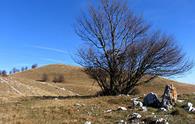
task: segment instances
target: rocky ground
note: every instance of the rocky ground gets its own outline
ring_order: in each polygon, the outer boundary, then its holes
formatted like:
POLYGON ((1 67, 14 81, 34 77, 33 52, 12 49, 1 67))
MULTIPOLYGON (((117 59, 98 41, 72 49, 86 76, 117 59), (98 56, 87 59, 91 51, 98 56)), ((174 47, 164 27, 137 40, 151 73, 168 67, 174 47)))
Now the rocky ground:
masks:
POLYGON ((195 105, 195 95, 183 95, 179 96, 179 100, 174 108, 168 111, 161 110, 157 108, 147 107, 145 111, 138 103, 135 107, 132 100, 143 101, 143 96, 118 96, 114 97, 112 96, 104 97, 82 96, 67 97, 47 96, 38 96, 13 98, 8 100, 1 98, 0 105, 0 123, 14 123, 21 124, 25 123, 32 124, 37 123, 54 124, 91 124, 104 124, 108 124, 112 123, 121 124, 135 124, 139 123, 154 124, 156 123, 161 124, 194 124, 195 120, 195 113, 187 111, 189 110, 186 107, 187 103, 190 102, 195 105))

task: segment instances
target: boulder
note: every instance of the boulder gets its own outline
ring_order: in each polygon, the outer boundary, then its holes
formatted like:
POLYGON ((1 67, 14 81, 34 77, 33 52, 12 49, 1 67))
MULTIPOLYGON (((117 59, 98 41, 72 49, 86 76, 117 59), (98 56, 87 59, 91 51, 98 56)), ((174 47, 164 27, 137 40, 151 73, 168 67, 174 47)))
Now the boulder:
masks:
POLYGON ((162 107, 166 108, 167 109, 171 108, 173 104, 174 105, 175 105, 177 100, 177 93, 176 88, 172 85, 166 85, 163 96, 162 101, 162 107))
POLYGON ((157 95, 154 93, 152 92, 148 94, 144 97, 144 106, 148 106, 152 107, 159 108, 161 104, 159 100, 158 99, 157 95))
POLYGON ((162 107, 163 107, 167 109, 170 108, 168 107, 172 105, 171 102, 171 87, 168 85, 166 85, 163 96, 162 101, 162 107))
POLYGON ((175 105, 177 101, 177 93, 176 86, 175 88, 173 84, 169 86, 171 86, 171 101, 172 105, 175 105))

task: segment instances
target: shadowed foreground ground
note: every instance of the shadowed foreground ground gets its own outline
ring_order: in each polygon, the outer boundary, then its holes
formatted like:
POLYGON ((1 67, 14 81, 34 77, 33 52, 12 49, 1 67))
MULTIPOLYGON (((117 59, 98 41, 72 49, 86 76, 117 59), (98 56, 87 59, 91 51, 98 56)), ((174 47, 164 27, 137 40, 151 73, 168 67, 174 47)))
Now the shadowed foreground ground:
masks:
POLYGON ((176 110, 179 112, 175 114, 173 113, 175 109, 169 112, 162 112, 157 109, 152 108, 148 108, 148 112, 144 112, 137 108, 132 108, 131 98, 135 96, 100 97, 81 96, 69 97, 55 97, 51 96, 37 97, 26 97, 14 98, 7 100, 1 99, 0 106, 0 123, 33 124, 37 123, 40 124, 42 123, 47 124, 81 124, 87 121, 91 121, 93 123, 100 123, 98 124, 107 123, 116 123, 121 120, 128 121, 128 116, 132 114, 130 113, 137 112, 142 115, 142 121, 149 118, 153 118, 155 115, 158 119, 162 117, 167 119, 170 124, 193 124, 195 121, 195 114, 189 113, 182 108, 182 105, 186 104, 187 101, 190 101, 195 104, 195 95, 184 95, 179 97, 179 99, 187 99, 184 103, 177 104, 176 110), (120 105, 129 109, 126 111, 115 111, 120 105), (107 113, 105 111, 111 109, 114 111, 107 113), (151 113, 155 113, 154 115, 151 113))

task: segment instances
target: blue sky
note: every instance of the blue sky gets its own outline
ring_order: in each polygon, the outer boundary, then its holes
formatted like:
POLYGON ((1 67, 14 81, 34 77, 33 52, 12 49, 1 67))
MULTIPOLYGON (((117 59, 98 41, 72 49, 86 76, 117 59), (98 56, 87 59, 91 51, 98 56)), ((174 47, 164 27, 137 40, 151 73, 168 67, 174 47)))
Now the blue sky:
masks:
MULTIPOLYGON (((0 65, 0 69, 4 69, 9 70, 14 67, 20 68, 22 66, 29 66, 35 63, 42 65, 50 64, 55 63, 61 63, 75 65, 72 56, 74 56, 76 50, 83 42, 76 35, 73 27, 75 20, 80 14, 82 9, 84 10, 88 4, 89 4, 90 0, 0 0, 0 59, 1 57, 0 65)), ((162 31, 173 35, 177 40, 179 45, 182 46, 187 55, 190 59, 195 60, 195 14, 194 16, 195 8, 195 0, 173 0, 175 1, 167 0, 128 0, 129 7, 131 7, 133 11, 144 16, 146 21, 152 24, 153 28, 162 30, 162 31)), ((176 80, 195 84, 195 80, 193 79, 195 76, 195 68, 192 71, 185 75, 179 78, 173 78, 176 80)), ((92 1, 96 4, 95 0, 92 1)))

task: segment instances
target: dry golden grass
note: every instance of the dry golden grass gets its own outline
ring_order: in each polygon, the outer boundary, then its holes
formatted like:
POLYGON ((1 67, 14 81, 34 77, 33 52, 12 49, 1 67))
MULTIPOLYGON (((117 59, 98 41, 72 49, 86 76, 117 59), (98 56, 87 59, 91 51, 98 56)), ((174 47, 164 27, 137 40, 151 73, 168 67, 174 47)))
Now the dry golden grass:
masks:
POLYGON ((158 94, 163 94, 165 86, 165 85, 169 84, 173 84, 176 87, 178 94, 190 94, 194 92, 195 92, 195 85, 181 83, 171 80, 163 78, 157 77, 159 78, 157 78, 146 84, 140 85, 138 88, 138 89, 140 92, 140 94, 146 94, 150 92, 154 92, 158 94))
MULTIPOLYGON (((94 124, 112 124, 122 120, 128 121, 128 115, 130 115, 134 112, 137 112, 142 115, 142 120, 149 118, 154 118, 154 116, 158 118, 165 118, 172 124, 184 123, 189 124, 195 121, 195 114, 189 113, 182 108, 182 105, 177 105, 175 110, 168 112, 161 112, 157 109, 152 108, 148 108, 148 112, 144 112, 137 108, 133 108, 130 99, 134 96, 118 96, 114 97, 110 96, 104 97, 74 97, 64 97, 40 96, 38 97, 23 97, 10 99, 9 101, 5 101, 1 99, 0 106, 0 123, 8 123, 13 124, 11 123, 24 124, 61 124, 83 124, 87 121, 91 121, 94 124), (120 106, 128 108, 128 111, 114 111, 120 106), (109 113, 104 112, 110 109, 114 110, 109 113), (152 113, 156 113, 153 116, 152 113)), ((188 96, 184 95, 184 96, 178 98, 190 99, 195 97, 192 95, 188 95, 188 96)), ((195 99, 190 100, 195 104, 195 99)))

